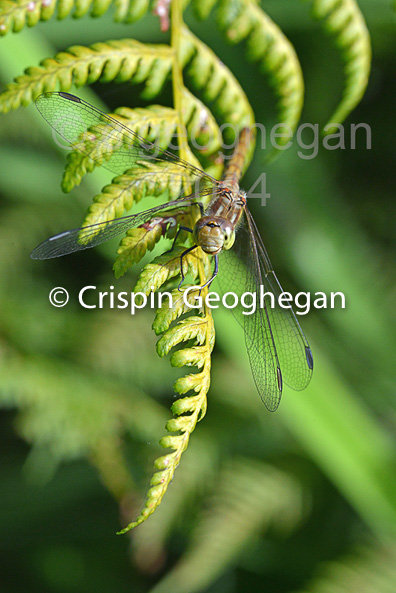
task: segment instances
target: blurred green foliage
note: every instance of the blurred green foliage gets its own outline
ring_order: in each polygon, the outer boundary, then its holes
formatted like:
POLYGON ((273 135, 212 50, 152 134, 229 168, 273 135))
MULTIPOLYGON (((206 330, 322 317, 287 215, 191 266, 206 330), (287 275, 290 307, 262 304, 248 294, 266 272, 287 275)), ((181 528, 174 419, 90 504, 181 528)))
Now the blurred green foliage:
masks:
MULTIPOLYGON (((396 531, 394 325, 395 268, 393 135, 396 55, 395 16, 388 0, 360 0, 372 39, 373 59, 371 79, 365 97, 345 123, 368 123, 372 133, 372 149, 359 142, 355 150, 320 150, 314 159, 302 159, 295 144, 267 166, 259 149, 242 185, 248 189, 265 168, 269 199, 264 209, 258 201, 251 208, 285 291, 344 291, 346 310, 317 310, 302 318, 315 358, 314 378, 306 391, 298 394, 286 388, 279 412, 270 416, 259 401, 250 374, 240 332, 231 315, 221 310, 215 315, 216 339, 208 413, 193 437, 173 483, 156 514, 133 533, 132 544, 114 535, 119 523, 116 500, 121 501, 121 522, 137 514, 141 505, 173 396, 171 386, 179 373, 156 356, 150 309, 131 318, 125 311, 83 311, 75 302, 80 287, 90 284, 104 290, 115 283, 111 270, 115 246, 105 244, 96 250, 48 262, 31 262, 28 254, 39 241, 61 230, 77 226, 92 196, 110 176, 98 170, 67 198, 59 190, 65 151, 58 151, 33 106, 1 117, 0 134, 1 191, 0 384, 2 411, 1 524, 3 590, 12 593, 39 592, 126 591, 242 593, 255 590, 275 593, 394 592, 396 588, 394 536, 396 531), (65 286, 72 296, 65 309, 53 309, 47 295, 54 286, 65 286)), ((342 59, 317 22, 311 20, 307 3, 268 0, 263 6, 292 42, 301 63, 307 92, 301 121, 325 124, 343 89, 342 59)), ((0 78, 4 85, 27 66, 70 45, 130 36, 144 42, 166 42, 153 15, 134 25, 115 24, 107 14, 100 19, 52 21, 1 39, 0 78)), ((254 109, 256 120, 269 128, 276 118, 273 98, 239 47, 225 45, 213 21, 197 22, 189 11, 186 21, 236 75, 254 109)), ((108 108, 145 105, 134 86, 94 86, 108 108)), ((134 270, 117 282, 117 289, 131 291, 138 273, 134 270)), ((85 88, 77 93, 90 101, 92 90, 85 88)))

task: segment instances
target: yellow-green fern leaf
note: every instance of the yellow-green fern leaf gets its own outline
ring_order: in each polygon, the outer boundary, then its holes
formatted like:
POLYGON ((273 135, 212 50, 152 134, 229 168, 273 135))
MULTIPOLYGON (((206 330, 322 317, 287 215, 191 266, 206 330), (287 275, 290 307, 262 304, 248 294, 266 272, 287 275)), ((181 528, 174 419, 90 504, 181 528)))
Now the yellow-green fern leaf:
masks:
MULTIPOLYGON (((56 9, 56 2, 45 0, 39 0, 35 2, 24 0, 0 0, 0 35, 5 36, 9 31, 18 32, 27 25, 31 27, 37 24, 40 20, 45 21, 50 19, 53 15, 56 9)), ((68 4, 67 0, 64 4, 68 4)))
MULTIPOLYGON (((109 162, 109 168, 114 170, 112 159, 117 159, 122 151, 122 161, 127 163, 130 159, 129 170, 136 159, 131 149, 131 140, 133 136, 129 132, 136 133, 146 141, 155 144, 161 149, 168 148, 177 131, 177 114, 174 109, 154 105, 147 108, 138 108, 134 109, 120 108, 111 116, 125 126, 117 129, 102 122, 86 130, 72 146, 73 150, 68 156, 62 183, 63 191, 68 192, 78 185, 86 173, 93 171, 95 167, 109 162)), ((216 159, 221 148, 221 134, 211 113, 200 101, 185 89, 184 95, 185 99, 183 112, 188 135, 196 152, 212 165, 211 174, 221 175, 222 162, 218 163, 216 159)), ((168 186, 173 185, 177 191, 172 193, 172 198, 177 197, 176 192, 181 191, 181 183, 180 170, 169 163, 164 165, 147 162, 146 167, 149 171, 132 171, 132 175, 136 173, 134 191, 142 190, 142 174, 145 179, 145 191, 151 195, 159 195, 157 191, 149 188, 156 185, 164 187, 163 181, 166 177, 168 186), (164 175, 164 166, 169 169, 164 175)), ((187 159, 198 168, 202 166, 190 152, 187 159)), ((136 137, 136 145, 139 146, 140 142, 136 137)), ((191 175, 190 182, 195 180, 191 175)), ((118 161, 116 167, 120 166, 118 161)))
MULTIPOLYGON (((170 326, 173 321, 185 313, 197 313, 197 309, 193 308, 196 303, 195 298, 199 296, 199 286, 186 285, 181 288, 181 291, 175 289, 171 292, 172 300, 172 306, 165 304, 159 309, 157 311, 153 324, 153 328, 156 334, 160 334, 166 331, 170 326), (184 294, 188 289, 188 295, 184 294)), ((179 260, 179 273, 180 271, 180 258, 179 260)))
MULTIPOLYGON (((104 122, 99 125, 90 127, 73 146, 72 152, 68 155, 62 182, 63 191, 68 192, 81 182, 83 176, 105 162, 111 160, 113 153, 120 150, 125 151, 130 150, 131 135, 120 126, 118 134, 104 122), (124 141, 128 143, 125 147, 124 141)), ((177 128, 177 114, 173 109, 157 105, 152 105, 146 108, 139 108, 131 109, 124 107, 118 108, 115 113, 109 115, 131 131, 141 136, 148 142, 155 143, 161 149, 167 148, 177 128)), ((134 159, 131 152, 131 166, 134 159)))
POLYGON ((161 217, 147 223, 140 227, 132 229, 128 231, 125 238, 121 241, 119 249, 117 251, 117 257, 113 266, 116 278, 121 277, 134 263, 138 263, 144 256, 147 251, 152 251, 159 240, 165 235, 169 238, 173 238, 176 233, 176 219, 173 215, 172 217, 161 217))
POLYGON ((175 487, 169 490, 161 503, 162 511, 156 515, 155 520, 147 522, 134 532, 133 544, 134 552, 133 556, 138 566, 148 570, 155 567, 166 552, 168 539, 175 524, 179 524, 184 510, 189 514, 191 507, 191 500, 195 500, 197 492, 202 492, 203 485, 212 483, 216 476, 218 465, 218 457, 220 453, 221 447, 217 447, 210 435, 199 431, 190 442, 187 464, 181 463, 177 470, 175 487))
POLYGON ((116 82, 144 83, 144 90, 142 94, 147 99, 159 93, 170 71, 172 63, 172 50, 167 46, 143 44, 129 39, 101 43, 96 43, 89 47, 79 46, 72 46, 68 51, 59 53, 53 58, 47 58, 41 62, 40 66, 27 68, 22 76, 17 77, 13 83, 8 84, 5 90, 0 96, 0 112, 5 112, 18 108, 21 104, 26 106, 40 93, 53 90, 59 88, 63 91, 68 91, 72 85, 81 86, 99 81, 103 82, 118 81, 116 82))
MULTIPOLYGON (((191 395, 191 396, 176 400, 172 405, 171 410, 173 414, 178 415, 193 412, 196 407, 199 400, 199 395, 197 396, 191 395)), ((186 393, 189 391, 199 391, 202 385, 202 380, 201 373, 197 373, 189 375, 192 379, 188 386, 184 390, 179 389, 180 381, 175 382, 175 391, 180 394, 186 393)))
POLYGON ((127 270, 132 265, 140 261, 147 251, 152 251, 157 243, 163 235, 163 227, 159 224, 155 224, 151 229, 141 228, 131 229, 126 236, 121 242, 120 246, 117 252, 117 257, 114 263, 113 268, 116 278, 120 278, 127 270))
MULTIPOLYGON (((206 397, 210 384, 210 364, 211 346, 214 340, 214 332, 213 321, 210 315, 206 315, 203 319, 205 336, 204 343, 200 348, 199 365, 203 370, 193 376, 195 380, 193 389, 197 394, 179 400, 173 404, 172 411, 176 417, 168 421, 166 427, 169 432, 174 433, 164 437, 159 441, 162 447, 172 449, 172 452, 156 460, 154 465, 157 470, 150 483, 151 487, 148 492, 144 506, 137 519, 118 533, 123 534, 145 521, 155 510, 159 505, 171 481, 182 454, 187 448, 190 436, 198 422, 205 414, 207 402, 206 397)), ((191 317, 192 324, 196 324, 195 317, 191 317)), ((174 388, 177 392, 177 381, 174 388)))
POLYGON ((147 195, 154 197, 161 196, 167 193, 168 199, 175 199, 179 197, 183 189, 184 178, 179 168, 167 163, 159 163, 153 164, 148 161, 137 162, 137 167, 127 170, 125 174, 115 178, 112 183, 104 187, 101 193, 94 197, 93 203, 89 208, 83 226, 106 222, 121 216, 126 211, 130 210, 134 202, 138 202, 147 195))
POLYGON ((203 319, 197 316, 191 316, 186 319, 180 320, 177 325, 167 330, 157 342, 157 353, 162 357, 169 353, 172 348, 180 343, 194 339, 196 344, 201 344, 204 342, 206 333, 206 325, 203 319))
POLYGON ((133 177, 128 174, 114 178, 112 183, 104 187, 101 193, 93 198, 93 203, 89 208, 88 213, 82 226, 87 226, 109 221, 115 218, 121 217, 125 210, 130 210, 134 201, 138 202, 141 196, 136 192, 134 192, 134 188, 135 182, 133 177))
POLYGON ((191 366, 195 366, 200 369, 203 366, 204 362, 203 356, 204 350, 203 348, 196 346, 191 348, 185 348, 174 353, 171 357, 170 361, 172 366, 176 367, 191 366))
POLYGON ((345 63, 345 72, 346 78, 342 100, 327 124, 326 133, 332 133, 331 123, 340 123, 344 120, 360 101, 367 87, 371 63, 371 46, 369 33, 363 16, 355 0, 313 0, 312 7, 313 16, 318 19, 324 20, 325 29, 335 37, 335 42, 340 49, 345 63))
MULTIPOLYGON (((134 290, 146 294, 157 290, 167 281, 179 275, 180 275, 180 257, 186 247, 181 246, 177 246, 170 253, 166 253, 158 257, 151 263, 145 266, 141 272, 137 283, 134 290)), ((192 252, 183 257, 183 272, 186 276, 189 272, 194 278, 198 278, 198 265, 197 258, 192 252)), ((163 304, 161 311, 165 310, 165 314, 171 315, 174 319, 180 315, 180 299, 183 293, 172 291, 173 307, 170 309, 168 303, 163 304)), ((156 319, 157 321, 158 311, 157 313, 156 319)), ((155 321, 153 327, 157 323, 155 321)))
POLYGON ((132 22, 141 19, 149 9, 149 0, 96 0, 0 0, 0 35, 6 35, 9 31, 18 32, 26 26, 32 27, 41 21, 48 21, 56 12, 57 19, 61 20, 71 15, 75 18, 80 18, 89 13, 91 17, 98 17, 106 13, 110 6, 115 5, 114 21, 132 22))
POLYGON ((126 527, 118 532, 118 534, 123 534, 137 526, 146 520, 155 510, 159 505, 169 485, 173 478, 176 468, 180 461, 181 456, 187 447, 190 435, 195 427, 200 410, 200 408, 193 413, 184 424, 182 435, 165 437, 159 441, 164 448, 172 448, 173 452, 159 458, 154 463, 155 469, 160 470, 155 472, 150 482, 150 488, 147 494, 146 500, 143 508, 136 520, 131 523, 126 527))

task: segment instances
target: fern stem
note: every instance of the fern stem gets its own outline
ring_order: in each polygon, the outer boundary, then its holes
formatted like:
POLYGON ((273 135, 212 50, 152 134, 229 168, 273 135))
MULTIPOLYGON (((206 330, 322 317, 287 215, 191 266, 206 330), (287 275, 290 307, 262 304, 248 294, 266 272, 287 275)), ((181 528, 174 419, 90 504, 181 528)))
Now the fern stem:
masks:
MULTIPOLYGON (((211 354, 214 344, 214 324, 211 310, 206 303, 206 298, 209 288, 207 285, 203 290, 203 298, 204 316, 203 320, 207 327, 207 329, 203 346, 203 355, 204 363, 202 371, 203 378, 205 378, 200 392, 201 400, 199 408, 200 414, 199 421, 203 418, 206 412, 207 404, 207 400, 206 395, 209 390, 210 386, 211 358, 211 354)), ((204 263, 202 258, 199 258, 198 266, 200 282, 201 286, 207 282, 204 263)))
POLYGON ((182 69, 179 60, 181 40, 181 33, 183 25, 182 8, 180 0, 172 0, 171 17, 171 45, 174 52, 172 70, 172 82, 174 107, 178 115, 177 127, 180 156, 183 160, 188 160, 186 133, 185 127, 182 122, 184 85, 183 80, 182 69))

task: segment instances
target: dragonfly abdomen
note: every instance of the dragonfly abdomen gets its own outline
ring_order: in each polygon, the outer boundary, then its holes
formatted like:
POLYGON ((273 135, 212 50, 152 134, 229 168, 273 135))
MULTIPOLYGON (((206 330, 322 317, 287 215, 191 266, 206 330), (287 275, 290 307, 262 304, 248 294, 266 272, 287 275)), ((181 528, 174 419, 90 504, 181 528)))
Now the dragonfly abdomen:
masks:
POLYGON ((242 176, 242 173, 248 151, 248 149, 252 142, 253 134, 251 128, 243 128, 239 136, 237 147, 225 172, 223 179, 223 184, 233 192, 236 194, 239 193, 239 181, 242 176))

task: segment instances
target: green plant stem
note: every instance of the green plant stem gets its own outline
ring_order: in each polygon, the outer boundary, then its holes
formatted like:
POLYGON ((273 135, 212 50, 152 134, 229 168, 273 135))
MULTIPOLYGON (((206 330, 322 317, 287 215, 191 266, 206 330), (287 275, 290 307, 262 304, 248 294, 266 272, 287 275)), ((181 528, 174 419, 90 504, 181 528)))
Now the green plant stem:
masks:
POLYGON ((178 114, 178 120, 177 125, 180 156, 183 160, 188 160, 186 130, 182 123, 183 97, 183 93, 184 87, 182 71, 178 57, 180 55, 181 33, 183 25, 182 12, 182 8, 180 0, 172 0, 171 27, 171 45, 174 51, 172 71, 173 100, 175 109, 178 114))

